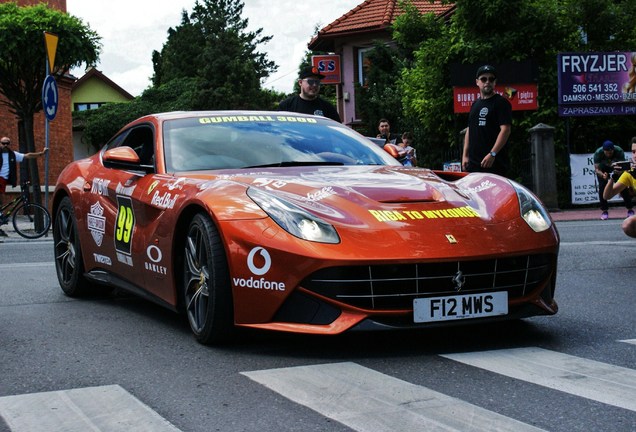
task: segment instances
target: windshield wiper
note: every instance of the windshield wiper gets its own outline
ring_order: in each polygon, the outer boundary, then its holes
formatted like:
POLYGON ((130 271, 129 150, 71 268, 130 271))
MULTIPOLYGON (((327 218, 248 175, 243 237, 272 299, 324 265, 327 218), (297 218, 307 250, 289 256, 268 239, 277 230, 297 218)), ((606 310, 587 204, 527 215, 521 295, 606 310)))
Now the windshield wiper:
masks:
POLYGON ((321 161, 280 161, 282 162, 268 164, 248 166, 244 168, 252 168, 275 167, 282 167, 305 166, 341 166, 345 164, 341 162, 321 161))

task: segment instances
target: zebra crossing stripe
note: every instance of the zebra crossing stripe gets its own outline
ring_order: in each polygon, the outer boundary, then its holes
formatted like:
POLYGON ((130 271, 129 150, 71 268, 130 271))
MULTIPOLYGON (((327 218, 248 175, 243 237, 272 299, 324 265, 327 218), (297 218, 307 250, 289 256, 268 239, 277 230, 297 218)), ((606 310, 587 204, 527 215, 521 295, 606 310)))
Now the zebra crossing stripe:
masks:
POLYGON ((337 363, 244 372, 242 374, 291 400, 360 432, 386 432, 419 430, 434 431, 475 431, 492 430, 517 432, 542 430, 532 426, 432 390, 394 378, 351 362, 337 363))
POLYGON ((636 411, 636 370, 621 367, 534 347, 441 355, 446 358, 503 375, 558 390, 578 396, 629 410, 636 411))
POLYGON ((11 432, 141 432, 181 432, 161 416, 117 385, 104 386, 0 397, 0 415, 5 421, 11 432))

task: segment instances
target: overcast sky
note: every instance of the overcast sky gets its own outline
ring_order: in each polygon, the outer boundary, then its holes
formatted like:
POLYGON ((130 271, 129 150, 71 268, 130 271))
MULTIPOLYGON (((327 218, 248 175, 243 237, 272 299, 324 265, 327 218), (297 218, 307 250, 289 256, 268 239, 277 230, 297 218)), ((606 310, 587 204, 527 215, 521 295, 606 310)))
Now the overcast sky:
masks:
MULTIPOLYGON (((79 18, 101 36, 103 45, 97 69, 135 97, 149 86, 153 73, 151 56, 153 50, 160 51, 167 38, 167 29, 179 25, 183 8, 190 13, 196 0, 67 0, 67 12, 79 18)), ((249 20, 248 30, 263 29, 263 36, 274 36, 269 43, 258 47, 259 51, 267 53, 268 59, 278 64, 278 71, 265 81, 264 87, 290 93, 299 66, 317 24, 321 29, 365 0, 322 0, 318 2, 307 2, 295 0, 244 0, 244 17, 249 20)), ((85 71, 84 66, 71 72, 80 78, 85 71)))

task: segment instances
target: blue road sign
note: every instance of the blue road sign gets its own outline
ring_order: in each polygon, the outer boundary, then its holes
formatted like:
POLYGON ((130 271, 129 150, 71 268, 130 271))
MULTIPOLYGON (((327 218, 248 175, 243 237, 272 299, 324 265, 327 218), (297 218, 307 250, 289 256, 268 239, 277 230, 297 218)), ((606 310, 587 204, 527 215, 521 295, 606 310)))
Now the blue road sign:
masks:
POLYGON ((47 75, 42 88, 42 103, 46 118, 51 122, 56 116, 58 108, 58 89, 56 81, 52 75, 47 75))

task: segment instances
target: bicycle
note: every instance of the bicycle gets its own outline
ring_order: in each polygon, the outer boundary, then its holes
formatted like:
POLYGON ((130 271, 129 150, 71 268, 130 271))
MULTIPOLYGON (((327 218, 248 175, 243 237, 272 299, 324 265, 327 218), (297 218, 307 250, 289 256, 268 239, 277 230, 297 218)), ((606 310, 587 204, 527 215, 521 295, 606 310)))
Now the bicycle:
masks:
POLYGON ((30 182, 26 181, 21 184, 21 192, 19 196, 15 198, 10 202, 0 207, 0 226, 4 225, 8 225, 10 218, 16 232, 21 236, 28 239, 36 239, 45 235, 48 231, 51 225, 51 216, 48 210, 43 206, 39 204, 30 202, 29 197, 29 190, 30 182))

